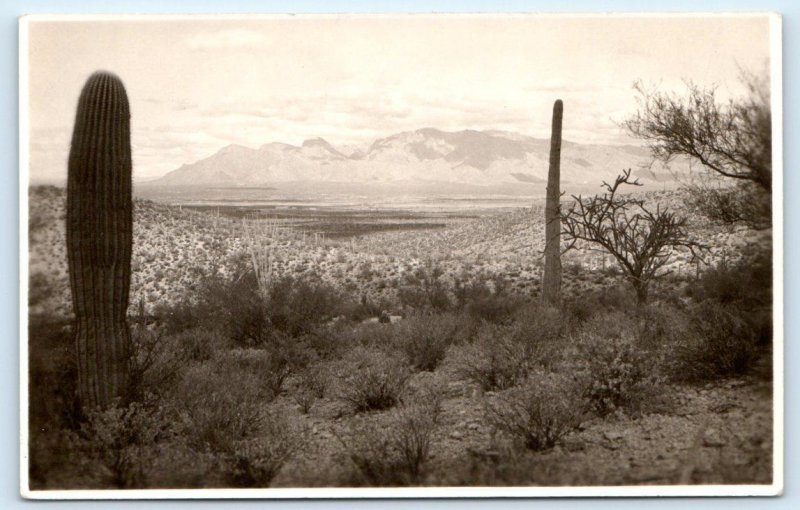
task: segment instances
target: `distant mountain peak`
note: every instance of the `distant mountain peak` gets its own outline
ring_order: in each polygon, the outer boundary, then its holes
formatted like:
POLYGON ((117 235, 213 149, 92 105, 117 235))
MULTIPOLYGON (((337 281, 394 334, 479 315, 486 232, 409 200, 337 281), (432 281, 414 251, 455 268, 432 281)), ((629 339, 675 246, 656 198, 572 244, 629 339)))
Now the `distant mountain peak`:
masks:
MULTIPOLYGON (((228 145, 212 156, 180 167, 152 183, 173 186, 199 185, 228 186, 265 185, 292 181, 353 183, 436 182, 458 185, 484 186, 511 184, 539 189, 546 180, 549 156, 549 140, 506 131, 466 129, 458 131, 445 131, 430 126, 415 130, 399 132, 364 144, 336 147, 323 138, 309 138, 299 146, 276 142, 263 144, 256 150, 236 144, 228 145)), ((650 163, 650 154, 646 149, 630 145, 616 145, 564 143, 562 147, 562 181, 579 184, 596 183, 611 179, 623 168, 641 168, 650 163)), ((666 170, 656 167, 653 175, 641 174, 641 178, 660 182, 673 179, 666 170)))
POLYGON ((223 155, 226 154, 237 153, 242 152, 253 151, 253 149, 239 144, 229 144, 218 151, 217 154, 223 155))
POLYGON ((334 148, 331 144, 322 138, 317 136, 316 138, 312 138, 304 140, 301 147, 317 147, 334 148))

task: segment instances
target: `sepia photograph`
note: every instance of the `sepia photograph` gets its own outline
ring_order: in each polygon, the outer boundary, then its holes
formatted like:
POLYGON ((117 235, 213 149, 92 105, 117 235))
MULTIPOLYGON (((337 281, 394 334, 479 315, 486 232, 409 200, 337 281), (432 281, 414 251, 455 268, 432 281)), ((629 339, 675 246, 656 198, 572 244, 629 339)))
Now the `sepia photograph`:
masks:
POLYGON ((628 496, 779 495, 783 489, 783 290, 781 17, 777 14, 645 14, 30 15, 20 18, 21 494, 35 499, 628 496))

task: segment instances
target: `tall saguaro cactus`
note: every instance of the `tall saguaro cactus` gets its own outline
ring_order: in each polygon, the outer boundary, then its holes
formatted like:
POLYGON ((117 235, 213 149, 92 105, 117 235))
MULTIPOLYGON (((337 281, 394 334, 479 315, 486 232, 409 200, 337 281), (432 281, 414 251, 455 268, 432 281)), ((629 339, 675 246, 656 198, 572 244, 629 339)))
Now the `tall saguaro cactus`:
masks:
POLYGON ((82 405, 89 407, 108 407, 115 398, 124 396, 128 382, 130 343, 130 333, 127 317, 131 271, 132 233, 132 167, 130 137, 130 111, 125 89, 119 78, 107 72, 96 72, 85 83, 79 99, 68 163, 66 234, 71 290, 76 323, 75 335, 78 375, 78 389, 82 405))
POLYGON ((542 298, 545 303, 557 304, 560 299, 562 267, 560 257, 560 234, 561 230, 560 211, 560 161, 562 130, 563 102, 559 99, 554 104, 553 110, 547 191, 545 214, 545 262, 542 286, 542 298))

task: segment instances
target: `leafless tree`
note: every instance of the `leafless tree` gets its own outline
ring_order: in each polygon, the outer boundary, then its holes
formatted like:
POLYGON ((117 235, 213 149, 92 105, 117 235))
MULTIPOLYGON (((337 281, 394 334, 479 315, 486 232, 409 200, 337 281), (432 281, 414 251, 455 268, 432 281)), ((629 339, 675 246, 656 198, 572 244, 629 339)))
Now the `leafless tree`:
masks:
POLYGON ((745 96, 723 101, 719 100, 715 88, 702 88, 688 81, 686 95, 681 95, 646 88, 639 82, 634 87, 640 96, 638 112, 622 124, 631 135, 647 141, 654 159, 667 163, 680 156, 688 157, 716 175, 726 178, 727 184, 722 186, 694 185, 689 186, 694 205, 712 219, 727 223, 745 223, 757 228, 768 227, 771 223, 772 153, 770 93, 768 79, 742 71, 741 79, 748 91, 745 96))
POLYGON ((568 244, 565 251, 574 248, 580 242, 598 245, 614 257, 628 280, 634 288, 639 305, 647 302, 650 282, 668 273, 661 270, 670 260, 676 249, 687 249, 694 257, 698 257, 705 247, 691 239, 686 229, 687 219, 657 205, 655 211, 647 208, 643 199, 628 195, 620 195, 619 190, 622 185, 640 186, 638 179, 632 181, 630 168, 616 178, 613 184, 603 183, 606 193, 588 198, 573 195, 573 203, 562 215, 562 232, 568 244))

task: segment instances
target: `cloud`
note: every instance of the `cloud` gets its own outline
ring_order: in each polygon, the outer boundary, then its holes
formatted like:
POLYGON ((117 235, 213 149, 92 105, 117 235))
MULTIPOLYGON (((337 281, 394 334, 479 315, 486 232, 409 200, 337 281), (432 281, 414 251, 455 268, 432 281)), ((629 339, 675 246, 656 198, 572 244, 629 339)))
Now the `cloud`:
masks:
POLYGON ((210 50, 251 49, 263 47, 266 43, 266 39, 263 33, 254 30, 240 29, 227 29, 214 32, 196 34, 191 36, 186 39, 186 45, 192 50, 197 50, 201 51, 210 50))

